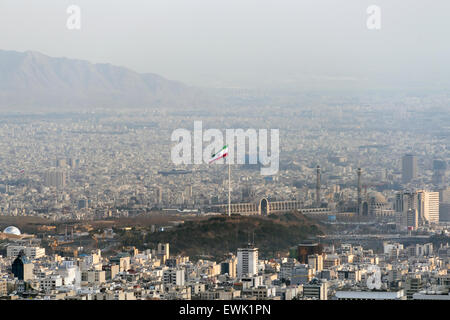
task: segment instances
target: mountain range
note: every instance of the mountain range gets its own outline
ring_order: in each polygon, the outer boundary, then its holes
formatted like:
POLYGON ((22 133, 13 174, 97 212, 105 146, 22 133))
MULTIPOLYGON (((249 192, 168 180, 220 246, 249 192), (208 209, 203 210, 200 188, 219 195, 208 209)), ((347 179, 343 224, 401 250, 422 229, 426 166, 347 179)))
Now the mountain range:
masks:
POLYGON ((87 61, 64 58, 56 58, 32 51, 21 52, 0 50, 0 110, 10 112, 26 110, 56 109, 60 111, 69 110, 99 108, 123 108, 194 107, 205 104, 207 99, 204 91, 198 88, 191 87, 179 82, 166 79, 156 74, 148 73, 141 74, 125 68, 107 64, 94 64, 87 61))

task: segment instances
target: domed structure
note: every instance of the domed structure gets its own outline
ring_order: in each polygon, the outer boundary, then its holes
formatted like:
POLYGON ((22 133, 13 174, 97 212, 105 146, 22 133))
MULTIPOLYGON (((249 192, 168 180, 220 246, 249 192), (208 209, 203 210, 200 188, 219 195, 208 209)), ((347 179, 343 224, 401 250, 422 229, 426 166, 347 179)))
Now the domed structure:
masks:
POLYGON ((21 235, 21 233, 19 229, 17 227, 13 226, 9 226, 3 230, 3 233, 7 234, 16 235, 21 235))
POLYGON ((386 199, 383 194, 382 194, 379 192, 373 192, 369 193, 369 199, 370 199, 372 203, 382 204, 386 204, 387 203, 386 199))
POLYGON ((386 199, 383 194, 379 192, 374 191, 368 193, 366 199, 362 204, 362 210, 363 216, 381 217, 390 215, 392 214, 392 210, 388 208, 388 203, 386 199))

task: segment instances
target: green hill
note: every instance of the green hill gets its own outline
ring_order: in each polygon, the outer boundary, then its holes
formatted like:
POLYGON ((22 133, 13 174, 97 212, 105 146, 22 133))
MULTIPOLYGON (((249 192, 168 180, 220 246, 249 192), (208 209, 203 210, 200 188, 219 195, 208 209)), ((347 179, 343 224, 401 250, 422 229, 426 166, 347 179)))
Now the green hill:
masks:
POLYGON ((221 259, 223 255, 231 252, 236 253, 237 248, 245 246, 249 239, 254 241, 260 252, 260 257, 275 257, 279 252, 286 253, 290 247, 297 244, 303 240, 323 233, 323 227, 314 222, 300 213, 290 213, 282 215, 272 215, 268 217, 244 216, 235 215, 230 217, 224 216, 216 216, 205 220, 195 221, 188 221, 181 225, 167 231, 148 234, 145 240, 147 246, 156 247, 157 243, 166 242, 170 243, 171 249, 171 254, 181 254, 190 256, 194 259, 204 256, 209 256, 217 260, 221 259))

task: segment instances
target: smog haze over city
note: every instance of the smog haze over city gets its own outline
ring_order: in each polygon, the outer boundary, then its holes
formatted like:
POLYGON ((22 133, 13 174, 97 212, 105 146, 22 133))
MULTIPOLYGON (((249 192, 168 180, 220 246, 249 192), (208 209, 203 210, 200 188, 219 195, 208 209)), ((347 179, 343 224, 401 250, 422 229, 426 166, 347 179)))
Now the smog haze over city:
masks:
POLYGON ((450 26, 448 1, 284 0, 169 0, 137 1, 93 0, 1 0, 0 5, 0 300, 177 300, 171 312, 179 317, 198 316, 277 315, 275 300, 290 300, 288 307, 305 300, 450 300, 450 185, 449 181, 450 139, 450 26), (207 304, 211 300, 223 300, 226 304, 207 304))

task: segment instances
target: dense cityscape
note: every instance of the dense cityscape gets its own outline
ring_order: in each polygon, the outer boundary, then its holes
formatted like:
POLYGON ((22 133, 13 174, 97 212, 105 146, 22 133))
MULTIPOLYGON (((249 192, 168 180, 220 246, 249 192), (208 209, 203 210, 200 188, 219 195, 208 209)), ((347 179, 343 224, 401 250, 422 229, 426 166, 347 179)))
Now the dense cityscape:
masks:
POLYGON ((151 0, 40 1, 0 0, 0 316, 60 318, 75 315, 105 319, 160 316, 170 319, 225 319, 245 317, 284 319, 307 316, 341 318, 375 316, 419 317, 419 311, 446 315, 450 299, 450 82, 449 1, 329 0, 314 1, 252 0, 151 0))
MULTIPOLYGON (((109 112, 105 111, 61 114, 3 114, 1 120, 0 219, 0 263, 1 269, 0 296, 4 299, 67 299, 96 300, 172 299, 282 299, 330 299, 449 299, 449 258, 450 188, 448 182, 448 115, 443 97, 404 98, 396 100, 375 101, 369 106, 346 102, 338 106, 327 103, 313 108, 306 103, 300 108, 260 109, 256 112, 241 109, 217 110, 214 116, 204 113, 188 116, 166 111, 109 112), (211 252, 206 243, 190 250, 192 257, 177 243, 171 243, 170 237, 192 223, 208 222, 215 217, 227 217, 228 176, 224 164, 175 165, 170 162, 171 132, 177 128, 191 128, 195 119, 201 119, 208 128, 280 128, 280 171, 272 176, 260 176, 259 164, 232 165, 231 174, 231 217, 281 218, 293 213, 303 216, 320 231, 301 234, 300 238, 287 239, 290 245, 268 250, 261 239, 280 236, 276 234, 266 235, 253 227, 243 230, 244 236, 228 247, 229 251, 211 252), (161 237, 168 233, 169 242, 158 242, 161 237)), ((209 233, 208 226, 200 232, 209 233)))

